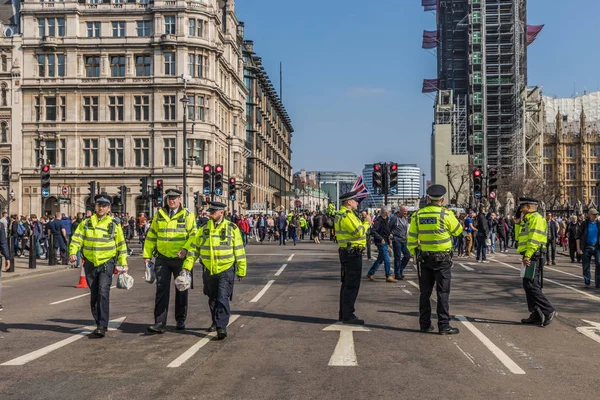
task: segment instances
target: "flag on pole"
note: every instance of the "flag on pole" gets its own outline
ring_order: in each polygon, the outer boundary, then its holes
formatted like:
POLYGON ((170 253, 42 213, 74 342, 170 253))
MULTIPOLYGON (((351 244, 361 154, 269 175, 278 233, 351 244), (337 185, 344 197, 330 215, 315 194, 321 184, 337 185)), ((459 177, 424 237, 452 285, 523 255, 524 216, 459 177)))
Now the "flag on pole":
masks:
POLYGON ((369 192, 363 180, 362 175, 360 175, 357 179, 351 190, 353 191, 357 190, 359 191, 356 197, 357 198, 359 202, 363 199, 369 196, 369 192))

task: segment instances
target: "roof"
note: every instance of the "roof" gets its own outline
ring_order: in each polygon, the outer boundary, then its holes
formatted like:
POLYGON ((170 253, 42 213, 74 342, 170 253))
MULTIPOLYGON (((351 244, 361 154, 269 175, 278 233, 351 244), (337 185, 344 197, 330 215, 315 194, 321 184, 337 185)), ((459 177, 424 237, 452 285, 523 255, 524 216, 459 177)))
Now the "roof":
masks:
POLYGON ((16 25, 14 9, 13 10, 12 0, 2 0, 0 3, 0 22, 6 25, 16 25))
POLYGON ((600 121, 600 91, 598 91, 571 98, 554 98, 543 96, 544 105, 546 113, 546 122, 550 124, 555 123, 557 114, 559 113, 564 117, 565 115, 568 119, 564 122, 576 122, 580 121, 582 109, 585 113, 587 122, 600 121))

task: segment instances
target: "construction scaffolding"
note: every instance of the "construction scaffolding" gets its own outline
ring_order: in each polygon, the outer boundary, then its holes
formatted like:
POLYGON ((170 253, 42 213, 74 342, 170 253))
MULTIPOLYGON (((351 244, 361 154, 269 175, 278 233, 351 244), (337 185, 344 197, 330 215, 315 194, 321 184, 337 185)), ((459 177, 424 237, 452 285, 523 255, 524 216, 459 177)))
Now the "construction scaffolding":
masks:
POLYGON ((523 176, 529 178, 538 177, 543 178, 543 155, 544 125, 542 99, 542 90, 538 87, 522 89, 520 97, 522 127, 520 134, 516 134, 514 138, 513 157, 513 176, 523 176))

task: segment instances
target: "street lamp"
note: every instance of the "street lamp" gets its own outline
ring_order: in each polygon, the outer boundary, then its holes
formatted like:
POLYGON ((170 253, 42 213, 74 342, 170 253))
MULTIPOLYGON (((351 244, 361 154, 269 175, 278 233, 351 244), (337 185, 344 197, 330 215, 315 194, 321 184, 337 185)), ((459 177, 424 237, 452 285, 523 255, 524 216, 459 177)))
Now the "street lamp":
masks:
MULTIPOLYGON (((448 181, 448 185, 447 190, 449 194, 450 192, 450 179, 451 167, 449 163, 450 162, 447 162, 446 167, 446 173, 448 181)), ((450 198, 451 196, 452 195, 448 196, 450 198)))
POLYGON ((410 178, 411 185, 410 188, 410 197, 411 203, 414 199, 413 196, 411 195, 415 193, 413 192, 414 188, 414 178, 410 178))
POLYGON ((424 198, 425 194, 425 173, 422 173, 422 195, 424 198))
POLYGON ((183 207, 186 208, 187 206, 187 195, 186 191, 187 187, 187 133, 186 129, 187 119, 187 113, 189 100, 184 91, 181 101, 183 108, 183 207))
MULTIPOLYGON (((227 140, 228 152, 228 173, 229 177, 228 182, 229 182, 233 175, 231 171, 231 144, 233 139, 229 134, 226 139, 227 140)), ((230 194, 228 189, 229 201, 229 207, 233 215, 233 209, 231 197, 231 192, 230 194)))

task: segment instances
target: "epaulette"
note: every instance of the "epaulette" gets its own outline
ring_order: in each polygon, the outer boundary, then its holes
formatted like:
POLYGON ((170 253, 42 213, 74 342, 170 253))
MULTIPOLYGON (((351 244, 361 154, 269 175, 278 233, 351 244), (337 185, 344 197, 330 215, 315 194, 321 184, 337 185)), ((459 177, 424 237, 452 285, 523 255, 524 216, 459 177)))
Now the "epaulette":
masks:
POLYGON ((233 229, 237 229, 240 227, 236 226, 238 225, 232 222, 229 222, 231 228, 233 229))

